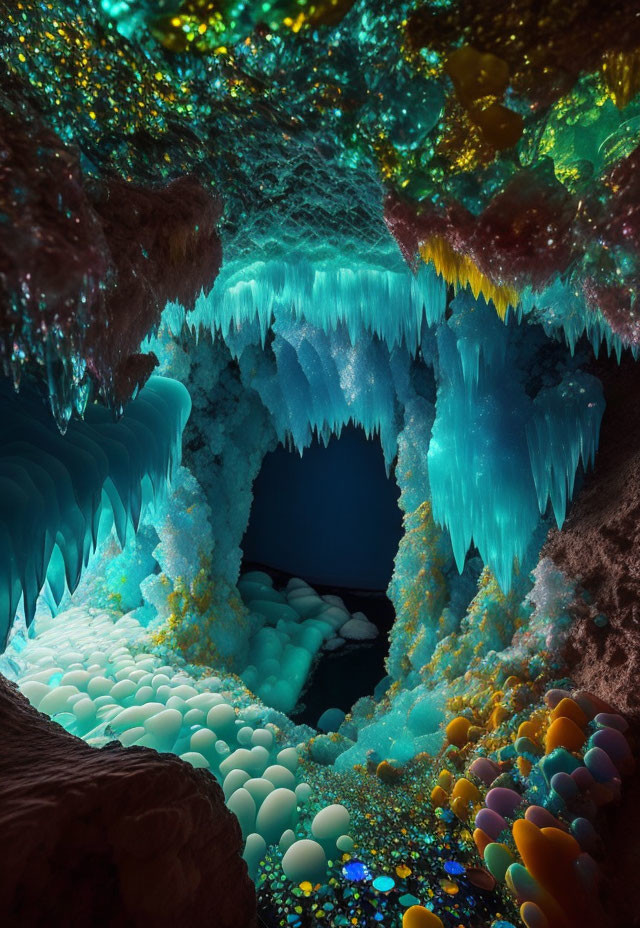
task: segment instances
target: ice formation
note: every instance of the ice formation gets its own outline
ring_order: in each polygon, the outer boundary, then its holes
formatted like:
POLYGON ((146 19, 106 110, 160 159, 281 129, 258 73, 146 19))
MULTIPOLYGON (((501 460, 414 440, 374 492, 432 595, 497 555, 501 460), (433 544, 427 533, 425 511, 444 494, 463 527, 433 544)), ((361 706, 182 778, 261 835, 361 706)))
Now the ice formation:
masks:
POLYGON ((143 507, 153 500, 162 490, 180 456, 182 431, 190 410, 189 395, 182 383, 155 377, 128 407, 126 416, 115 424, 106 410, 91 406, 82 423, 72 423, 62 436, 38 396, 24 390, 18 401, 6 389, 1 396, 5 440, 1 460, 4 508, 2 519, 3 554, 2 601, 0 612, 1 633, 5 641, 21 599, 28 625, 33 620, 37 598, 42 590, 57 605, 67 588, 73 591, 96 543, 114 526, 121 543, 125 543, 129 526, 137 527, 143 507))
POLYGON ((492 567, 503 589, 509 589, 514 560, 523 565, 529 542, 550 497, 558 526, 562 525, 580 461, 586 468, 592 460, 604 405, 599 383, 588 375, 566 376, 559 385, 542 390, 531 402, 522 385, 513 358, 509 327, 501 325, 494 312, 487 304, 456 297, 450 321, 438 331, 438 354, 441 374, 433 433, 428 456, 434 518, 448 528, 457 564, 461 570, 470 545, 474 541, 484 562, 492 567))

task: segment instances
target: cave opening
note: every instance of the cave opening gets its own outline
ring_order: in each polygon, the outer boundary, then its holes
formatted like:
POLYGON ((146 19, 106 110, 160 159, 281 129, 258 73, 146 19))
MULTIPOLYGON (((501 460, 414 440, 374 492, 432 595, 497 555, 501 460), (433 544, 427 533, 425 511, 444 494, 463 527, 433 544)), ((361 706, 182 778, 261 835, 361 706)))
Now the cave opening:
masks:
POLYGON ((368 438, 362 428, 350 424, 324 444, 316 438, 302 454, 281 445, 266 456, 253 488, 253 499, 249 521, 242 543, 243 571, 262 570, 271 576, 277 589, 285 586, 295 576, 310 584, 322 596, 339 596, 350 614, 363 613, 379 632, 375 640, 349 641, 337 650, 322 650, 292 716, 295 721, 315 726, 325 709, 338 708, 347 713, 359 697, 371 695, 385 676, 385 661, 388 651, 388 635, 396 615, 386 593, 402 533, 402 513, 398 507, 399 491, 392 469, 387 472, 379 438, 368 438))

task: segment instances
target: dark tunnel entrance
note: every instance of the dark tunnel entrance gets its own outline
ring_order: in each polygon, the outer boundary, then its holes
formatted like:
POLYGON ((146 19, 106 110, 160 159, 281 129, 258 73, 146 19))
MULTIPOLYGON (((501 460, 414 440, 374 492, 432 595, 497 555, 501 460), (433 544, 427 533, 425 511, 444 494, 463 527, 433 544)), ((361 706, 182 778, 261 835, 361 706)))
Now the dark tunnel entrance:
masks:
POLYGON ((248 526, 243 541, 243 550, 246 561, 265 564, 290 574, 302 577, 311 584, 332 585, 350 589, 383 591, 387 588, 402 531, 402 517, 398 505, 399 491, 393 475, 386 476, 382 451, 378 438, 367 439, 362 429, 349 426, 337 437, 332 437, 326 447, 316 440, 302 455, 281 446, 266 456, 253 488, 254 497, 248 526))
POLYGON ((371 695, 385 674, 384 661, 388 651, 388 634, 394 619, 394 608, 385 595, 402 532, 402 516, 398 506, 399 490, 392 473, 387 477, 379 439, 367 439, 363 429, 349 425, 338 437, 333 436, 326 447, 316 440, 303 454, 280 447, 266 456, 253 488, 254 497, 249 522, 243 541, 244 570, 259 568, 270 573, 277 588, 285 585, 290 577, 301 577, 323 595, 329 593, 340 595, 351 613, 361 611, 380 629, 376 640, 344 645, 339 651, 322 652, 296 712, 292 713, 293 720, 315 725, 325 709, 336 707, 347 712, 360 696, 371 695))

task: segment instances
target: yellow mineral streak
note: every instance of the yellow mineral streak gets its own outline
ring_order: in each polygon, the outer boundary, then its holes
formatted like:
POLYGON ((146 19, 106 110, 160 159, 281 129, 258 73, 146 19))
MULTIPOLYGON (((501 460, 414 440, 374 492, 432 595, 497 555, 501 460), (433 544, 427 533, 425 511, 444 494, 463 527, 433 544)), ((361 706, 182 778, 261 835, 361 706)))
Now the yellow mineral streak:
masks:
POLYGON ((619 109, 623 109, 640 90, 640 49, 636 49, 630 52, 611 52, 606 55, 602 64, 602 74, 608 90, 614 102, 619 109))
POLYGON ((500 318, 504 320, 507 310, 511 306, 515 307, 519 301, 517 291, 513 287, 503 284, 496 284, 481 272, 470 257, 456 252, 445 239, 439 236, 433 236, 420 245, 419 251, 422 258, 426 263, 432 263, 437 271, 447 282, 456 288, 470 286, 473 294, 476 299, 481 293, 487 302, 491 300, 500 318))

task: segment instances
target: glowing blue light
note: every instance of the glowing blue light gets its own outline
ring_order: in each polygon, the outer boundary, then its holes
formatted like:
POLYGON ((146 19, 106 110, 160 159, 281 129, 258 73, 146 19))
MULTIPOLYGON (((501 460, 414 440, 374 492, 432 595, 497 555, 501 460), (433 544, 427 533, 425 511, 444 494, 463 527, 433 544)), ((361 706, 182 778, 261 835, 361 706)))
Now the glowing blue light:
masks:
POLYGON ((373 887, 379 892, 386 893, 393 889, 395 885, 395 881, 389 876, 378 876, 373 882, 373 887))
POLYGON ((342 873, 345 878, 351 882, 362 882, 371 880, 371 874, 368 868, 363 862, 356 860, 351 860, 342 867, 342 873))

